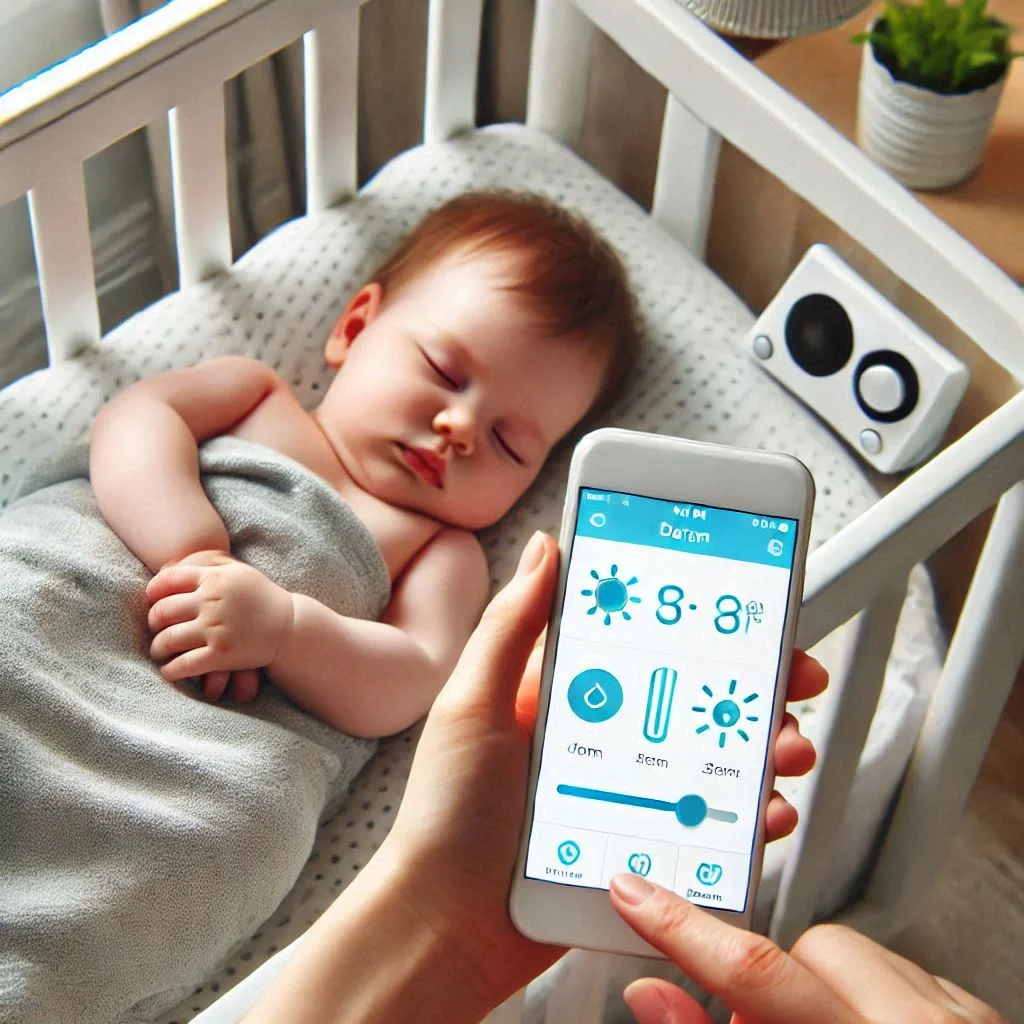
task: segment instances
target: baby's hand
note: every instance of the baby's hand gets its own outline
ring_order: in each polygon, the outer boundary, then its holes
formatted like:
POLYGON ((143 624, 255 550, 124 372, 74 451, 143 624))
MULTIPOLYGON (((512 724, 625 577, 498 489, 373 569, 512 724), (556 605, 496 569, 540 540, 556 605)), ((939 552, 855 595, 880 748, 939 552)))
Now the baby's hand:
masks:
POLYGON ((292 596, 256 569, 236 560, 223 551, 201 551, 162 568, 151 580, 146 591, 150 606, 148 626, 156 635, 150 649, 151 658, 163 663, 160 674, 169 682, 204 675, 203 690, 207 700, 220 699, 234 673, 235 698, 240 701, 254 699, 258 686, 258 670, 273 662, 292 625, 293 615, 292 596))

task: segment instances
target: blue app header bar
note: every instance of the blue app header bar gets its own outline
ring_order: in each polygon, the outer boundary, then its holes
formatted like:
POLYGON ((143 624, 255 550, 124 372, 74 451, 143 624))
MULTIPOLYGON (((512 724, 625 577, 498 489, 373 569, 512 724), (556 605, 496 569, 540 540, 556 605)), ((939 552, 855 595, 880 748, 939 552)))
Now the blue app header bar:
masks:
POLYGON ((612 491, 580 488, 576 535, 756 563, 791 569, 797 533, 797 520, 764 516, 709 506, 663 500, 612 491))

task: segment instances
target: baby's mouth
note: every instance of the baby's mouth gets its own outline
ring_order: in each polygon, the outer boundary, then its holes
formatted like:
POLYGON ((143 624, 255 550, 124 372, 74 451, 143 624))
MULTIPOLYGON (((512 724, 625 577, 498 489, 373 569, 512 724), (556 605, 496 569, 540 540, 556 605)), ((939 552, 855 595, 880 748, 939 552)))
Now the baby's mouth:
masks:
POLYGON ((407 465, 430 486, 436 489, 443 489, 446 470, 446 462, 432 450, 405 445, 399 442, 398 446, 407 465))

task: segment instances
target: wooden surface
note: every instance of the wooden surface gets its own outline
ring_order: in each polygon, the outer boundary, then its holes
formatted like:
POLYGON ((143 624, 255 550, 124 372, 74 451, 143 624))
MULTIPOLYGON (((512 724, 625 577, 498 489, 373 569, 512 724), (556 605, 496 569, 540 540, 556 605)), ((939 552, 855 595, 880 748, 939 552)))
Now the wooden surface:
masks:
MULTIPOLYGON (((981 168, 970 180, 951 190, 935 192, 916 191, 916 195, 951 226, 1019 282, 1024 283, 1024 61, 1013 62, 981 168)), ((849 23, 835 29, 782 44, 756 59, 759 67, 850 139, 855 138, 861 48, 848 42, 853 32, 849 23)), ((1024 0, 992 0, 990 8, 1010 23, 1024 27, 1024 0)), ((857 20, 867 23, 870 13, 857 20)))

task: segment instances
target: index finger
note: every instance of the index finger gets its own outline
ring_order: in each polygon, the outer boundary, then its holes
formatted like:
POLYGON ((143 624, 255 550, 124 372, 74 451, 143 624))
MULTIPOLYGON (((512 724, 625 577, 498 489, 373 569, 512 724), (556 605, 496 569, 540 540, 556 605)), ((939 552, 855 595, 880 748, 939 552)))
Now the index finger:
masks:
POLYGON ((829 675, 827 669, 815 658, 800 648, 795 648, 792 653, 792 657, 786 698, 787 702, 801 701, 820 695, 828 687, 829 675))
POLYGON ((747 1024, 860 1024, 861 1018, 830 988, 766 937, 729 925, 665 889, 635 875, 621 875, 612 880, 611 897, 614 908, 639 935, 675 962, 691 979, 724 1001, 747 1024))

